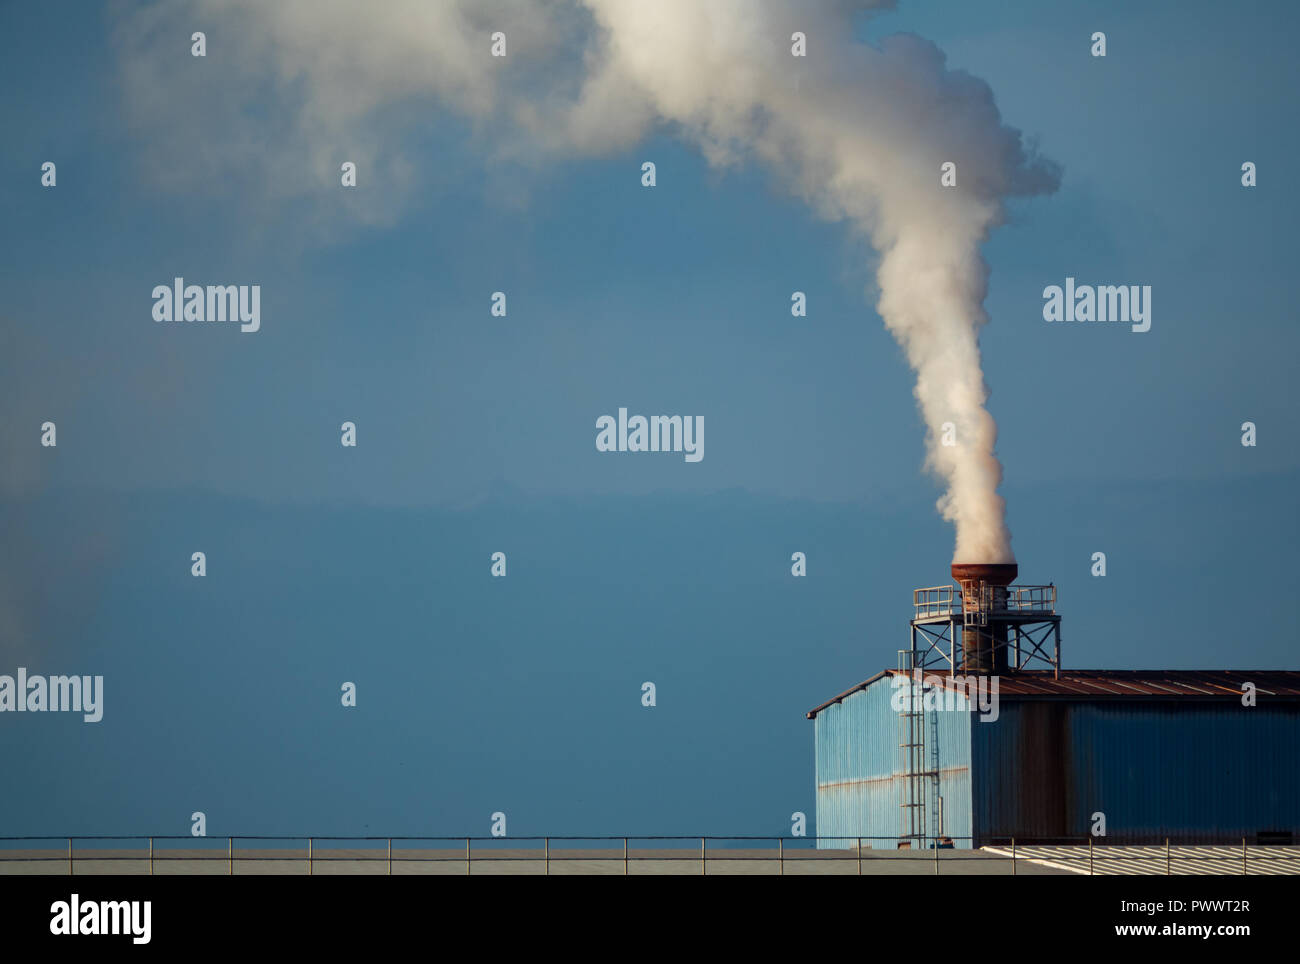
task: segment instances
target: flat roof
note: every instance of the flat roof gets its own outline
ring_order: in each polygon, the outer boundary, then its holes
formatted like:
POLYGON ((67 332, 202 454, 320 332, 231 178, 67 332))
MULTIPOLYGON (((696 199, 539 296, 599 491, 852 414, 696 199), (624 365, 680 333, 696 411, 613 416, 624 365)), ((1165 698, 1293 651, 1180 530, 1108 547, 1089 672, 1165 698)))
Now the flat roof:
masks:
MULTIPOLYGON (((1059 679, 1051 669, 1010 672, 998 674, 998 698, 1100 700, 1127 699, 1241 699, 1244 683, 1252 683, 1260 696, 1293 700, 1300 699, 1300 671, 1268 670, 1060 670, 1059 679)), ((805 717, 812 719, 821 711, 883 678, 909 674, 899 670, 884 670, 808 712, 805 717)), ((957 688, 947 671, 930 670, 924 676, 940 680, 945 687, 957 688)))

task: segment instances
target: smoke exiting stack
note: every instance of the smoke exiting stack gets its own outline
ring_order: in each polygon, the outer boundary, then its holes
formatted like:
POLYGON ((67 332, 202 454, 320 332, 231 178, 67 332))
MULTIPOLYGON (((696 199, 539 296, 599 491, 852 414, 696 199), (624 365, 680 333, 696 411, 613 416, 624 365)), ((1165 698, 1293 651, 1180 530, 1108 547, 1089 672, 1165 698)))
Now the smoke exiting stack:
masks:
POLYGON ((966 614, 962 640, 963 671, 973 674, 1001 674, 1007 671, 1009 640, 1011 625, 1006 619, 1008 611, 1008 587, 1018 575, 1018 566, 1014 563, 981 564, 977 563, 953 563, 950 572, 962 590, 962 610, 966 614))

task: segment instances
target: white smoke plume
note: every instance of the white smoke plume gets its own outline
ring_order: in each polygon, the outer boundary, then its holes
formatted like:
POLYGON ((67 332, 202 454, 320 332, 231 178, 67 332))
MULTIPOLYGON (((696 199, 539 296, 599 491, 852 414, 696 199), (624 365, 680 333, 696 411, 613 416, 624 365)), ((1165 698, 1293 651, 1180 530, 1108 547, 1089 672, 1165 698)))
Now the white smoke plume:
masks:
MULTIPOLYGON (((170 155, 162 140, 150 157, 164 180, 196 168, 211 180, 247 168, 255 155, 282 151, 281 167, 294 173, 266 192, 291 197, 335 181, 338 144, 355 145, 353 158, 397 183, 418 181, 391 127, 423 123, 430 101, 468 117, 495 157, 521 160, 605 153, 627 147, 656 127, 667 126, 698 145, 712 164, 723 166, 757 159, 824 218, 850 222, 879 253, 877 308, 917 374, 915 393, 926 429, 927 465, 946 485, 938 508, 956 526, 955 562, 1014 562, 999 485, 1001 476, 978 345, 988 271, 979 245, 1004 218, 1007 198, 1051 192, 1060 181, 1057 167, 1025 147, 1019 132, 1003 124, 988 85, 948 68, 938 47, 913 35, 893 35, 874 45, 854 39, 859 15, 892 2, 753 0, 418 0, 359 3, 336 0, 195 0, 188 5, 145 8, 125 15, 118 30, 128 107, 140 128, 160 127, 171 144, 185 144, 186 114, 230 122, 230 130, 188 141, 189 159, 170 155), (223 61, 206 79, 155 53, 161 36, 209 25, 209 61, 223 61), (267 128, 286 133, 265 144, 247 130, 253 101, 267 128), (507 58, 487 56, 494 31, 507 35, 507 58), (940 167, 954 162, 958 186, 940 186, 940 167), (807 56, 791 56, 792 33, 806 35, 807 56), (942 445, 942 425, 955 425, 955 446, 942 445)), ((359 219, 376 220, 401 216, 398 206, 354 212, 359 219)))

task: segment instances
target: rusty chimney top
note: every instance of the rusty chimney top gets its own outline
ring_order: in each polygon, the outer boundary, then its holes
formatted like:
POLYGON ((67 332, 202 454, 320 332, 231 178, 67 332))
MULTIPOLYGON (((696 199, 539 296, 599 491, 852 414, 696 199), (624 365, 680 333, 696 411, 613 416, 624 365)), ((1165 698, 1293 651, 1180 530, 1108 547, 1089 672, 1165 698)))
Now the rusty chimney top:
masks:
POLYGON ((951 568, 952 577, 961 585, 972 583, 1003 587, 1011 584, 1018 575, 1018 565, 1014 563, 952 563, 951 568))

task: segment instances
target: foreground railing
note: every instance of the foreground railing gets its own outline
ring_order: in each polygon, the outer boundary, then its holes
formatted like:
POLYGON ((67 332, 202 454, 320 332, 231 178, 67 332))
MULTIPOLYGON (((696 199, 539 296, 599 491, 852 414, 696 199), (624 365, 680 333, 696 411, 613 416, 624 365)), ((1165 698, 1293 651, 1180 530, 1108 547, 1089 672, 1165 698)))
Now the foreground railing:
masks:
POLYGON ((1300 847, 1271 844, 1171 844, 1168 839, 1160 843, 1113 845, 1090 840, 1031 843, 1008 841, 976 849, 956 849, 947 837, 936 847, 932 839, 914 849, 897 849, 897 837, 616 836, 496 837, 325 837, 246 836, 210 837, 130 836, 0 837, 0 874, 156 874, 475 874, 693 874, 915 874, 919 873, 1016 874, 1027 869, 1088 874, 1300 874, 1300 847))

